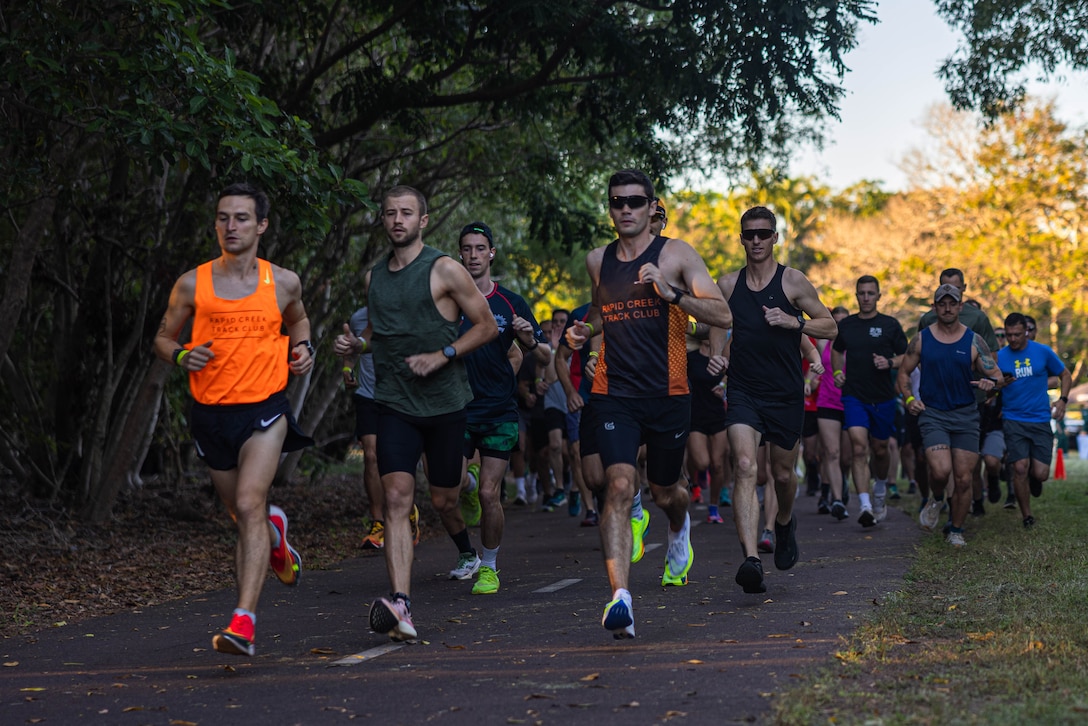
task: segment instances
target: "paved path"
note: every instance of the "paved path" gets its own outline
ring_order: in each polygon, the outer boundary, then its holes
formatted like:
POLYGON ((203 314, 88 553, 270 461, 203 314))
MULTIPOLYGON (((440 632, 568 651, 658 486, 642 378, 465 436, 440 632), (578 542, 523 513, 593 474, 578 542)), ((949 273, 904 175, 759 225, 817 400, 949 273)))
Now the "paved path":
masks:
POLYGON ((551 514, 508 508, 506 539, 499 561, 502 589, 494 596, 471 596, 471 583, 445 579, 456 555, 447 537, 434 537, 417 547, 413 588, 413 616, 422 641, 399 646, 367 630, 369 600, 388 591, 384 561, 379 553, 347 561, 334 571, 305 571, 298 589, 283 588, 271 576, 261 600, 255 658, 226 656, 210 650, 210 637, 228 622, 234 591, 226 589, 136 612, 95 619, 0 643, 0 722, 11 724, 312 724, 376 718, 383 724, 656 723, 677 718, 689 723, 756 722, 768 713, 771 696, 804 671, 826 664, 848 634, 900 586, 921 533, 905 513, 890 508, 887 522, 865 531, 852 519, 839 523, 815 513, 815 499, 802 496, 798 502, 800 561, 790 572, 775 571, 772 556, 764 556, 768 588, 765 595, 745 595, 732 580, 742 559, 733 526, 705 524, 705 507, 693 507, 695 562, 686 588, 661 588, 666 522, 652 504, 647 556, 631 568, 637 639, 617 642, 600 625, 601 610, 611 595, 604 572, 597 529, 583 528, 563 510, 551 514))

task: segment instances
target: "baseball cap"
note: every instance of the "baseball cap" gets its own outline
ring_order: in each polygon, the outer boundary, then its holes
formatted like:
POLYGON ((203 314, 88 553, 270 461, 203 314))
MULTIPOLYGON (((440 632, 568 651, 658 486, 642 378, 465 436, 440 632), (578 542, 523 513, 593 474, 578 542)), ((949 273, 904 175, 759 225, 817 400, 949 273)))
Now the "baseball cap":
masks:
POLYGON ((934 303, 938 302, 943 298, 949 296, 953 298, 957 302, 962 302, 962 294, 959 288, 951 284, 946 283, 939 286, 935 292, 934 297, 934 303))
POLYGON ((469 234, 475 233, 484 235, 489 241, 490 246, 494 247, 493 235, 491 229, 485 223, 479 222, 472 222, 462 228, 459 238, 459 241, 469 234))

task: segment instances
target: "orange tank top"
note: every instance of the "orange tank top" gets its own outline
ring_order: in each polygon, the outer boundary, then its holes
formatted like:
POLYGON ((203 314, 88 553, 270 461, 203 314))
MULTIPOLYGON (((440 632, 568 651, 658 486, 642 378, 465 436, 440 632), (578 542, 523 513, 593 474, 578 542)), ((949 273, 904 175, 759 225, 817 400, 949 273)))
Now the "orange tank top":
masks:
POLYGON ((213 261, 202 264, 196 269, 195 312, 190 347, 213 341, 211 348, 215 356, 203 370, 190 373, 191 392, 197 402, 208 405, 243 404, 263 401, 287 387, 289 338, 281 333, 282 321, 271 263, 258 258, 259 282, 254 293, 238 300, 221 299, 215 293, 212 272, 213 261))

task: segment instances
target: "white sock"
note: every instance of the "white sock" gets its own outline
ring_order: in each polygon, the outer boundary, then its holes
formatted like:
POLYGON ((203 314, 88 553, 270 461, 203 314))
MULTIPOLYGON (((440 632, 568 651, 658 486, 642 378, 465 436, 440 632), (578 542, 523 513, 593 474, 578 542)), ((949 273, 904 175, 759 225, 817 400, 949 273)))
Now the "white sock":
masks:
POLYGON ((524 476, 520 477, 515 477, 515 484, 517 495, 518 497, 525 498, 526 492, 526 481, 524 476))
POLYGON ((860 501, 860 507, 863 509, 869 508, 870 509, 872 508, 869 493, 860 493, 858 494, 860 501))
POLYGON ((497 561, 497 555, 499 548, 497 547, 493 549, 486 548, 481 545, 481 566, 486 566, 493 569, 497 569, 496 565, 497 561))
POLYGON ((873 494, 875 497, 882 498, 886 495, 887 487, 887 479, 876 479, 873 488, 873 494))
POLYGON ((643 509, 641 499, 641 491, 637 491, 634 496, 631 507, 630 514, 631 519, 641 519, 642 517, 643 509))

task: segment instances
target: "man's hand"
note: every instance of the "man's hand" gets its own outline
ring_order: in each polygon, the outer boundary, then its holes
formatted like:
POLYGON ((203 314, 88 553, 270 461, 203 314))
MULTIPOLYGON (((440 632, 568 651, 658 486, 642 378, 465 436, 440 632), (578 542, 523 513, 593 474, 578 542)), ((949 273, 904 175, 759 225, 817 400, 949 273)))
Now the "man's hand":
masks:
POLYGON ((405 358, 405 361, 411 371, 421 377, 425 377, 445 366, 450 361, 441 350, 433 352, 413 355, 405 358))
POLYGON ((314 363, 307 346, 300 343, 295 345, 292 351, 292 359, 289 364, 290 370, 296 375, 304 375, 312 369, 314 363))
POLYGON ((801 327, 796 316, 787 313, 779 308, 770 308, 763 306, 765 321, 771 326, 784 328, 788 330, 796 330, 801 327))
POLYGON ((891 360, 884 356, 873 353, 873 363, 876 368, 880 370, 889 370, 891 367, 891 360))
POLYGON ((187 371, 192 372, 200 371, 215 357, 215 353, 211 349, 213 342, 211 340, 201 345, 190 349, 188 353, 182 357, 179 366, 187 371))
POLYGON ((709 357, 707 368, 708 373, 715 376, 721 376, 728 370, 729 360, 723 355, 714 355, 709 357))
POLYGON ((567 330, 566 335, 566 339, 569 347, 573 350, 580 350, 590 337, 590 328, 586 326, 584 322, 580 320, 576 320, 567 330))
POLYGON ((353 334, 348 324, 343 324, 343 333, 337 336, 334 342, 334 350, 335 354, 341 357, 352 357, 358 354, 362 346, 362 339, 353 334))
POLYGON ((676 293, 666 278, 663 272, 655 265, 651 263, 646 263, 639 269, 639 281, 644 284, 653 284, 658 295, 666 302, 670 302, 676 297, 676 293))

